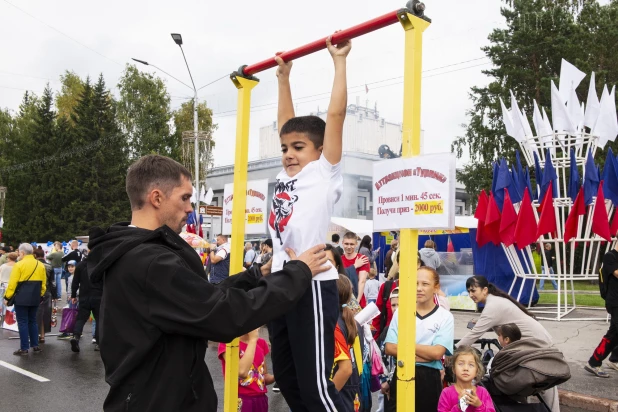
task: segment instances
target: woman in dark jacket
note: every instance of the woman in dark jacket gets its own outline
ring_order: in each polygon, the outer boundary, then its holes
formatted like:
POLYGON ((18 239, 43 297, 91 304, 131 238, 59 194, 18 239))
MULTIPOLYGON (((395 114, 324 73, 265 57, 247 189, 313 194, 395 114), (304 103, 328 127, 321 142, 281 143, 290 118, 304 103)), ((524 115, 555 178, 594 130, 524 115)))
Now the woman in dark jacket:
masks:
POLYGON ((57 299, 57 289, 55 283, 55 278, 54 271, 51 265, 46 262, 44 258, 44 251, 40 249, 34 249, 34 257, 45 266, 47 281, 47 288, 45 293, 42 298, 37 314, 37 324, 39 332, 39 343, 45 343, 45 333, 51 333, 52 301, 53 300, 57 299))

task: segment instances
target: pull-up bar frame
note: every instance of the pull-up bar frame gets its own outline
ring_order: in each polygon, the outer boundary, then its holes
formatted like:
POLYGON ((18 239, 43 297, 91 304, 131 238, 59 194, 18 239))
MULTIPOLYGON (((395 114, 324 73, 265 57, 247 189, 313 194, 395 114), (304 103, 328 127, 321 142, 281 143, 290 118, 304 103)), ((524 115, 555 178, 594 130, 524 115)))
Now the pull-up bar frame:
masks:
MULTIPOLYGON (((331 43, 336 44, 377 30, 399 22, 405 30, 403 125, 402 130, 402 152, 403 158, 420 155, 420 118, 423 33, 432 21, 424 15, 425 5, 418 0, 409 0, 405 8, 381 16, 343 31, 333 34, 331 43)), ((229 76, 238 90, 236 148, 233 195, 235 200, 232 212, 232 229, 230 275, 240 272, 243 266, 242 261, 245 230, 245 211, 247 182, 251 91, 260 81, 253 75, 278 65, 273 57, 249 66, 243 66, 229 76)), ((401 229, 400 247, 403 252, 400 264, 400 302, 399 310, 400 322, 397 371, 398 385, 397 409, 415 411, 415 360, 416 338, 415 321, 416 303, 415 298, 418 239, 418 231, 411 229, 401 229)), ((224 412, 234 412, 238 411, 238 386, 239 340, 235 339, 232 343, 228 344, 225 354, 224 412)), ((281 54, 280 57, 287 62, 316 52, 326 48, 326 37, 306 45, 281 54)))

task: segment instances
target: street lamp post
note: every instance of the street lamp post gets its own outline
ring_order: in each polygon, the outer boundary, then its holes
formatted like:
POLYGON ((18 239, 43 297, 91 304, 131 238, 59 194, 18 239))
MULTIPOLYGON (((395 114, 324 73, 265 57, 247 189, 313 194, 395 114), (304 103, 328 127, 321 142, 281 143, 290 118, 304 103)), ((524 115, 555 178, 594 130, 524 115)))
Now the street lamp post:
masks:
MULTIPOLYGON (((198 128, 198 97, 196 88, 182 46, 183 43, 181 35, 177 33, 172 33, 171 35, 175 43, 179 46, 181 51, 192 82, 194 93, 194 146, 195 168, 196 199, 196 205, 197 213, 199 213, 200 199, 199 172, 199 159, 198 128)), ((197 225, 199 221, 195 223, 197 225)))
POLYGON ((195 178, 196 200, 196 205, 197 213, 199 213, 200 199, 199 172, 199 145, 198 114, 198 96, 196 88, 182 46, 183 43, 181 35, 177 33, 172 33, 171 35, 174 41, 180 48, 187 68, 190 76, 193 87, 190 86, 168 73, 156 66, 143 60, 132 58, 136 62, 154 67, 165 74, 189 88, 193 90, 194 94, 194 142, 195 178))

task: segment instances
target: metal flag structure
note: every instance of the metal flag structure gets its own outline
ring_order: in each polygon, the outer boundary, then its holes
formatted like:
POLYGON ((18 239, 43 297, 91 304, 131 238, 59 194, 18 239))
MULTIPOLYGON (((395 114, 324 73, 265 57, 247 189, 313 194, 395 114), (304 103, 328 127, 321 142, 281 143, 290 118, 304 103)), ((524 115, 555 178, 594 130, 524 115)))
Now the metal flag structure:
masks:
MULTIPOLYGON (((600 101, 597 94, 593 72, 588 89, 586 105, 579 102, 575 90, 586 75, 563 58, 559 88, 551 81, 552 123, 548 119, 544 109, 533 103, 532 118, 536 134, 526 131, 527 117, 519 108, 515 94, 511 93, 511 111, 501 102, 503 120, 507 134, 516 140, 529 167, 534 169, 539 196, 528 205, 528 196, 514 208, 519 212, 514 238, 516 250, 509 235, 502 244, 515 275, 509 294, 513 292, 518 278, 526 280, 549 279, 550 268, 543 256, 544 271, 539 272, 534 264, 531 245, 540 244, 540 252, 544 257, 546 244, 550 244, 556 253, 556 273, 551 275, 558 280, 557 302, 553 305, 532 307, 532 292, 527 306, 542 319, 559 320, 583 320, 574 314, 568 317, 576 308, 573 282, 581 280, 596 280, 601 256, 617 244, 618 216, 616 209, 618 198, 618 162, 610 149, 601 177, 595 159, 595 154, 618 135, 618 122, 614 92, 604 86, 600 101), (533 236, 524 236, 534 228, 538 229, 533 236), (527 219, 520 216, 525 211, 527 219), (523 227, 528 223, 535 223, 527 227, 523 227)), ((535 282, 519 282, 518 300, 524 287, 535 286, 535 282)), ((494 173, 494 181, 502 171, 503 179, 505 174, 502 164, 494 173)), ((505 182, 494 182, 494 188, 503 187, 505 182)), ((518 174, 519 168, 516 164, 511 176, 518 174)), ((588 316, 583 319, 599 319, 588 316)))

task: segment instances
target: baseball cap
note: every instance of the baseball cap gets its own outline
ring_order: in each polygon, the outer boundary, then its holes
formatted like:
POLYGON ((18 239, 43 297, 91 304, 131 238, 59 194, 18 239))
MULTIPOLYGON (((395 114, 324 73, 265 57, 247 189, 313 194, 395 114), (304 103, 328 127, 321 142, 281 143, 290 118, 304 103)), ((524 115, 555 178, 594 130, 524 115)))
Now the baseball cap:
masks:
POLYGON ((71 260, 67 262, 67 265, 70 266, 76 266, 76 262, 75 260, 71 260))
POLYGON ((392 291, 390 295, 390 298, 398 298, 399 294, 399 287, 395 287, 392 291))

